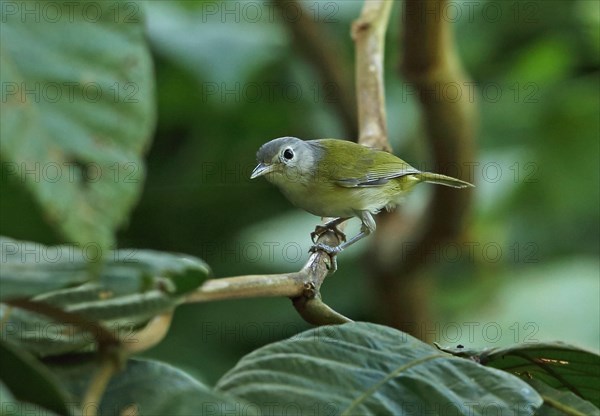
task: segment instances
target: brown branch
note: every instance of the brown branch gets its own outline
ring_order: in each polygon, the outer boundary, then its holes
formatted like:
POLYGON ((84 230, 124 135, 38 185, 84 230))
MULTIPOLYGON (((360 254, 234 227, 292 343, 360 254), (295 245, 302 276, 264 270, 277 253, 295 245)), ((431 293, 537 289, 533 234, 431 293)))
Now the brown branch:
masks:
MULTIPOLYGON (((304 283, 311 280, 305 266, 301 271, 292 273, 260 275, 250 275, 230 277, 209 280, 204 283, 199 290, 193 292, 186 297, 185 303, 191 303, 213 301, 227 299, 234 299, 260 297, 277 297, 282 296, 294 298, 303 294, 304 283)), ((309 260, 309 264, 316 261, 313 254, 309 260)))
POLYGON ((319 98, 326 102, 334 104, 342 122, 347 135, 352 138, 356 137, 356 109, 352 89, 352 77, 342 53, 343 47, 334 37, 327 33, 322 23, 326 23, 326 17, 319 14, 315 15, 306 9, 300 0, 275 0, 274 3, 284 15, 288 10, 294 12, 295 19, 285 18, 283 19, 292 35, 295 46, 305 57, 317 71, 321 80, 321 84, 318 88, 319 98))
POLYGON ((372 147, 380 148, 390 152, 391 148, 388 142, 385 107, 384 81, 384 71, 383 67, 384 55, 385 35, 393 2, 389 0, 366 0, 360 16, 352 25, 352 36, 355 42, 356 52, 356 73, 355 73, 359 121, 359 143, 372 147))
POLYGON ((311 285, 307 285, 305 295, 294 299, 292 299, 294 306, 301 316, 309 323, 316 325, 339 324, 353 322, 352 320, 340 314, 332 309, 322 301, 319 293, 314 293, 314 290, 311 285))
MULTIPOLYGON (((278 297, 283 296, 291 298, 298 313, 309 323, 320 325, 350 322, 349 319, 331 309, 320 300, 319 290, 324 280, 330 272, 332 266, 330 256, 324 252, 319 250, 311 255, 306 263, 300 271, 291 273, 260 275, 250 275, 208 280, 197 290, 186 297, 183 303, 191 303, 230 299, 262 297, 278 297)), ((331 246, 335 246, 341 243, 335 233, 327 232, 319 237, 318 242, 331 246)))
MULTIPOLYGON (((473 180, 465 175, 474 152, 475 116, 475 104, 466 90, 469 86, 468 80, 461 67, 454 44, 451 23, 441 14, 447 0, 424 1, 406 0, 404 12, 403 55, 402 71, 407 80, 416 89, 421 106, 428 139, 431 147, 435 171, 457 176, 456 171, 447 171, 450 167, 463 166, 462 179, 473 180), (463 89, 461 98, 457 100, 439 93, 450 83, 463 89)), ((372 248, 372 254, 378 258, 375 264, 376 281, 379 286, 383 307, 387 308, 385 315, 392 326, 411 331, 403 325, 408 320, 419 321, 426 296, 417 292, 427 290, 427 283, 418 281, 416 273, 427 260, 426 254, 439 248, 439 243, 460 235, 472 198, 471 190, 459 190, 438 186, 433 188, 433 197, 426 212, 417 225, 407 234, 396 215, 380 215, 381 230, 372 248), (406 242, 410 243, 410 251, 403 250, 406 242)))

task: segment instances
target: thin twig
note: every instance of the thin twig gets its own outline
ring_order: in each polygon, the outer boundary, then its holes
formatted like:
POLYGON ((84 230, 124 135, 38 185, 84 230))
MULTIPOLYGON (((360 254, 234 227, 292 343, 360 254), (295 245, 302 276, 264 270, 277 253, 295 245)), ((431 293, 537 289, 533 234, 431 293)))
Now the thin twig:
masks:
MULTIPOLYGON (((291 298, 298 312, 307 322, 320 325, 350 322, 348 318, 334 311, 319 300, 315 300, 318 296, 319 290, 324 280, 330 272, 332 265, 329 255, 320 250, 310 255, 309 259, 300 271, 291 273, 260 275, 249 275, 207 280, 199 289, 185 297, 184 303, 192 303, 231 299, 262 297, 276 297, 283 296, 291 298)), ((338 237, 334 232, 326 232, 319 237, 318 242, 331 246, 340 244, 338 237)))
POLYGON ((389 151, 391 150, 388 140, 385 108, 384 77, 384 57, 385 35, 393 2, 389 0, 366 0, 360 16, 352 25, 352 34, 356 47, 356 67, 355 72, 359 126, 359 143, 372 147, 383 149, 389 151))
MULTIPOLYGON (((316 293, 313 295, 315 296, 307 295, 292 299, 294 306, 301 316, 309 323, 316 325, 340 324, 352 322, 352 320, 338 313, 322 302, 320 294, 316 293)), ((308 292, 313 290, 308 284, 306 288, 308 292)))
MULTIPOLYGON (((231 299, 262 297, 277 297, 281 296, 290 297, 300 296, 303 292, 304 282, 310 280, 309 274, 304 271, 299 272, 278 274, 254 275, 250 275, 213 279, 206 281, 199 290, 191 293, 185 298, 185 303, 192 303, 231 299)), ((309 263, 315 261, 311 256, 309 263)))

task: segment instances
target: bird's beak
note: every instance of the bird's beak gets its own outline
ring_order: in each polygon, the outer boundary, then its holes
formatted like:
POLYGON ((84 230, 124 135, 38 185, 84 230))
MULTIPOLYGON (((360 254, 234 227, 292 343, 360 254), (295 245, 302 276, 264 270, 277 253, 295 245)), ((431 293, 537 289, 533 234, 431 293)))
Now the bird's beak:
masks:
POLYGON ((255 168, 252 173, 249 179, 253 179, 271 172, 274 170, 274 165, 261 162, 255 168))

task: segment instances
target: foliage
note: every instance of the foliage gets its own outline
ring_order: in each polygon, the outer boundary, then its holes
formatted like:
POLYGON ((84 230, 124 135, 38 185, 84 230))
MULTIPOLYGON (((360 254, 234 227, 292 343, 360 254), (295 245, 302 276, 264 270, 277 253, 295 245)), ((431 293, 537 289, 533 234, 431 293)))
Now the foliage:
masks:
POLYGON ((99 267, 96 276, 89 271, 90 260, 82 250, 74 250, 72 246, 49 247, 0 237, 3 259, 2 274, 0 280, 1 300, 11 303, 27 296, 33 303, 29 311, 7 307, 0 308, 0 316, 3 323, 3 339, 10 341, 41 356, 69 353, 91 347, 95 340, 92 332, 97 331, 96 324, 106 328, 124 344, 137 342, 135 332, 147 325, 153 317, 173 310, 183 295, 199 287, 209 274, 209 269, 201 260, 188 256, 143 250, 123 249, 109 253, 99 267), (81 317, 93 326, 82 331, 68 325, 54 325, 53 321, 62 320, 45 309, 36 309, 37 302, 81 317))
MULTIPOLYGON (((85 13, 74 13, 67 2, 58 3, 52 12, 64 17, 72 14, 72 19, 22 18, 24 4, 3 1, 2 49, 2 157, 3 176, 28 189, 42 210, 47 221, 69 240, 82 244, 97 244, 102 250, 114 244, 114 232, 125 220, 129 211, 138 197, 144 174, 141 154, 149 142, 154 125, 154 81, 152 77, 152 66, 139 15, 128 10, 134 3, 94 3, 99 18, 93 23, 85 13), (123 13, 122 20, 117 20, 118 13, 123 13)), ((50 13, 38 2, 38 11, 50 13)))
MULTIPOLYGON (((255 149, 268 138, 292 133, 300 137, 339 136, 343 129, 332 115, 336 87, 318 82, 311 69, 292 52, 281 22, 264 14, 260 20, 240 24, 206 9, 208 2, 52 2, 50 6, 31 1, 33 15, 23 15, 22 3, 2 0, 0 62, 2 81, 0 234, 11 236, 0 238, 0 326, 0 404, 4 415, 34 411, 74 415, 90 404, 104 414, 264 413, 273 409, 339 413, 407 413, 444 408, 467 414, 484 414, 487 409, 525 414, 599 414, 598 354, 560 343, 539 343, 490 349, 436 349, 404 333, 375 324, 357 323, 306 330, 276 301, 225 303, 203 307, 179 307, 185 295, 197 289, 211 274, 204 258, 221 274, 296 267, 307 242, 293 237, 303 214, 278 217, 288 204, 267 185, 247 183, 255 149), (152 359, 121 359, 120 351, 133 351, 156 317, 172 314, 178 308, 171 334, 151 354, 185 367, 185 371, 152 359), (100 403, 84 402, 104 363, 113 360, 123 367, 110 381, 100 403), (142 161, 156 123, 157 128, 146 166, 142 161), (129 226, 116 236, 141 194, 129 226), (250 85, 259 85, 260 98, 250 96, 250 85), (278 249, 278 255, 268 255, 264 242, 278 249), (144 246, 154 250, 114 248, 118 246, 144 246), (49 12, 57 10, 64 18, 52 20, 49 12), (291 263, 289 247, 300 251, 291 263), (257 336, 248 336, 248 328, 259 328, 257 336), (192 32, 201 46, 188 43, 192 32), (253 193, 252 203, 239 202, 253 193), (91 8, 100 14, 91 20, 91 8)), ((491 263, 482 253, 458 262, 432 262, 447 276, 438 309, 451 320, 495 306, 488 294, 503 282, 528 273, 547 276, 539 260, 583 259, 588 262, 598 252, 597 89, 598 58, 597 11, 587 2, 557 2, 554 8, 527 1, 532 9, 512 9, 493 23, 481 17, 457 21, 457 40, 467 67, 480 88, 482 164, 495 163, 505 175, 493 182, 487 170, 477 170, 479 195, 474 230, 479 242, 517 243, 512 259, 491 263), (504 99, 491 98, 491 85, 500 86, 504 99), (472 275, 489 277, 472 282, 472 275)), ((391 139, 414 161, 420 149, 411 143, 420 133, 408 87, 390 75, 389 90, 391 139)), ((364 300, 368 284, 360 280, 355 258, 347 257, 329 287, 334 305, 351 311, 353 316, 373 321, 373 309, 364 300)), ((331 34, 347 43, 347 29, 357 6, 316 2, 309 11, 331 34)), ((598 271, 594 264, 579 269, 584 280, 598 271)), ((537 290, 524 288, 531 309, 537 290)), ((390 74, 396 52, 389 48, 390 74)))

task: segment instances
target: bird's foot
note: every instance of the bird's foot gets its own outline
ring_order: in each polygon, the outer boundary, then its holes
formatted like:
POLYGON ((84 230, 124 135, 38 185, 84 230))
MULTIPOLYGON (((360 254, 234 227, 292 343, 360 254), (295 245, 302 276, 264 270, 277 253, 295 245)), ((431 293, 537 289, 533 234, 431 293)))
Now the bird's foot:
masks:
POLYGON ((329 274, 334 274, 337 270, 337 261, 336 256, 341 250, 339 246, 334 247, 321 243, 315 243, 309 250, 310 253, 315 253, 318 251, 322 251, 328 254, 330 259, 330 263, 326 266, 329 270, 329 274))
POLYGON ((331 256, 335 256, 341 252, 341 250, 339 246, 333 246, 333 247, 323 243, 316 243, 310 248, 309 252, 314 253, 317 251, 323 251, 331 256))
POLYGON ((317 225, 314 231, 310 234, 312 242, 316 243, 317 239, 329 231, 332 231, 341 243, 346 241, 346 235, 341 231, 334 225, 329 227, 322 225, 317 225))

